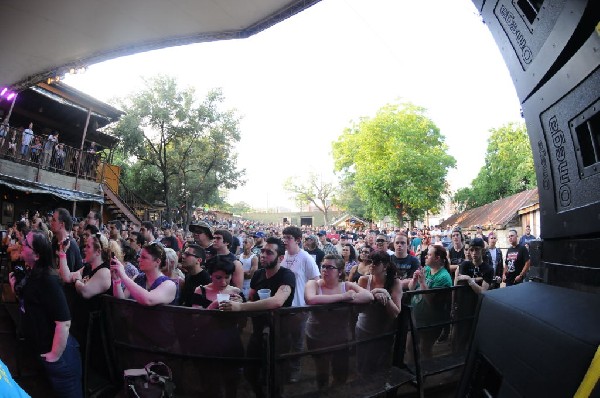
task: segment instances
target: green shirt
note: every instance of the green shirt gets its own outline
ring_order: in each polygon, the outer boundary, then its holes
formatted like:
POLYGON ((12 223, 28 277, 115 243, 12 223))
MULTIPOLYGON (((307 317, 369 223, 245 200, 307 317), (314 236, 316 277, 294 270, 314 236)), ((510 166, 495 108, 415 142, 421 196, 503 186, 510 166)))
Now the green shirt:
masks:
MULTIPOLYGON (((417 326, 424 326, 447 321, 449 318, 450 312, 451 296, 450 292, 442 292, 444 293, 430 294, 433 299, 429 301, 424 299, 423 295, 415 295, 412 299, 413 310, 415 315, 417 326)), ((431 268, 427 265, 424 269, 426 282, 429 289, 452 287, 452 280, 449 273, 445 268, 441 268, 438 272, 432 275, 431 268)))

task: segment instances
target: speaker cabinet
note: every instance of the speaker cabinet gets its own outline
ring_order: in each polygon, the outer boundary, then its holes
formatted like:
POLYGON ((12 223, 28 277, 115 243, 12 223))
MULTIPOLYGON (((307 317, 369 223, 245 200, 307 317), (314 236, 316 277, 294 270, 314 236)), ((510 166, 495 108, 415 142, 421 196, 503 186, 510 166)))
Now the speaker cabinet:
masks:
POLYGON ((593 31, 581 47, 556 74, 523 104, 523 110, 533 153, 536 170, 541 212, 541 234, 543 239, 567 237, 597 233, 600 220, 600 35, 593 31))
MULTIPOLYGON (((597 21, 588 16, 591 12, 593 0, 523 0, 485 0, 481 10, 481 14, 502 54, 513 80, 517 94, 521 102, 525 100, 551 77, 554 72, 580 47, 583 40, 581 34, 587 36, 597 21)), ((481 0, 474 0, 475 7, 480 6, 481 0)))
MULTIPOLYGON (((516 286, 486 292, 483 296, 477 317, 477 325, 457 397, 573 397, 583 379, 600 344, 600 295, 581 292, 538 283, 524 283, 516 286)), ((597 387, 591 397, 600 397, 600 392, 597 387)))

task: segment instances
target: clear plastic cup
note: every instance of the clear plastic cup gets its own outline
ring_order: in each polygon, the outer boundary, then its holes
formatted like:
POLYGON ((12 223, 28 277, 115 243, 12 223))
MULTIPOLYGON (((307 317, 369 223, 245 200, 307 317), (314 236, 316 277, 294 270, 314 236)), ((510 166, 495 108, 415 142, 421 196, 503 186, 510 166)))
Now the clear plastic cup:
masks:
POLYGON ((268 298, 271 296, 271 290, 269 289, 261 289, 257 292, 259 296, 260 300, 268 298))

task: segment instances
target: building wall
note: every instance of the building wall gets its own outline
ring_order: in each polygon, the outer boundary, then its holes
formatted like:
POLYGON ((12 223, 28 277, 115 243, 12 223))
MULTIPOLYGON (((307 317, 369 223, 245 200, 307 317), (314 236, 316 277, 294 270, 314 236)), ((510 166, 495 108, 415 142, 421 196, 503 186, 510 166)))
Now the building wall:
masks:
POLYGON ((4 159, 0 159, 0 173, 30 181, 34 181, 49 185, 71 190, 76 190, 92 194, 98 194, 97 188, 99 183, 95 181, 86 180, 79 178, 76 185, 74 176, 69 176, 49 171, 35 167, 4 159))
MULTIPOLYGON (((242 215, 243 218, 257 221, 268 224, 270 223, 279 224, 283 224, 283 219, 287 217, 289 224, 300 226, 300 221, 301 217, 313 217, 313 227, 316 227, 324 225, 324 215, 319 211, 314 211, 312 212, 289 212, 267 213, 246 213, 242 215)), ((328 212, 329 222, 330 222, 344 214, 338 211, 339 212, 328 212)))

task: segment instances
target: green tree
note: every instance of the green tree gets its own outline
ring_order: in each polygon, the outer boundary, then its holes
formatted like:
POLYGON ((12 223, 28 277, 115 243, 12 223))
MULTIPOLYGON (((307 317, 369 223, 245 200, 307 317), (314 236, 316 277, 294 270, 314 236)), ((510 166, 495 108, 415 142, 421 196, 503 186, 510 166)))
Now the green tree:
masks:
POLYGON ((212 90, 202 102, 197 102, 193 88, 179 89, 174 78, 161 75, 148 80, 142 90, 119 102, 125 114, 112 129, 113 134, 122 137, 122 151, 136 159, 129 177, 143 197, 151 201, 160 196, 166 207, 166 217, 169 222, 175 209, 184 209, 184 223, 188 223, 194 206, 203 204, 218 197, 218 188, 234 188, 243 182, 244 171, 237 170, 237 157, 232 145, 239 141, 239 120, 233 111, 222 111, 220 107, 224 99, 220 90, 212 90))
POLYGON ((481 206, 499 199, 536 187, 536 178, 532 153, 528 136, 524 123, 509 123, 497 129, 491 129, 485 159, 485 163, 472 183, 471 187, 459 189, 452 198, 458 209, 462 211, 481 206))
POLYGON ((373 118, 364 118, 351 127, 346 129, 337 141, 333 143, 333 154, 335 162, 335 171, 354 174, 355 186, 359 196, 371 207, 374 216, 381 218, 387 215, 394 215, 399 223, 403 223, 403 216, 407 213, 416 218, 425 212, 438 206, 446 189, 446 177, 448 169, 455 166, 455 159, 447 153, 447 147, 438 128, 425 114, 425 109, 409 103, 402 104, 389 104, 380 109, 373 118))
POLYGON ((335 184, 325 181, 321 177, 314 173, 310 173, 304 181, 300 180, 296 177, 289 177, 284 183, 284 189, 293 194, 295 199, 298 204, 308 204, 312 203, 324 216, 324 221, 325 225, 329 225, 329 211, 333 205, 333 201, 336 190, 335 184))
POLYGON ((367 202, 361 199, 356 188, 355 177, 355 173, 342 173, 339 180, 340 187, 334 201, 335 205, 339 208, 349 213, 362 219, 366 219, 371 220, 373 217, 373 213, 367 202))

